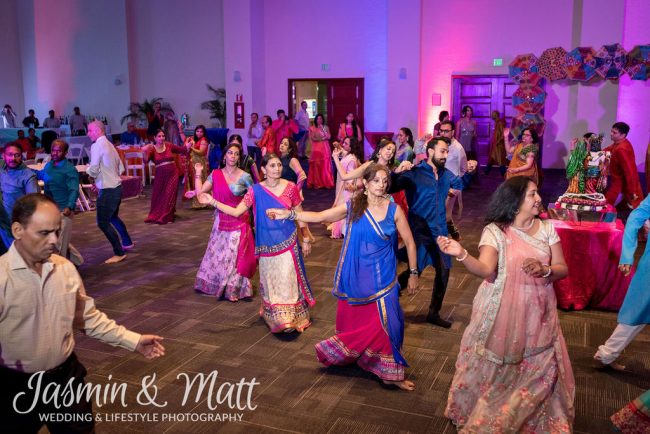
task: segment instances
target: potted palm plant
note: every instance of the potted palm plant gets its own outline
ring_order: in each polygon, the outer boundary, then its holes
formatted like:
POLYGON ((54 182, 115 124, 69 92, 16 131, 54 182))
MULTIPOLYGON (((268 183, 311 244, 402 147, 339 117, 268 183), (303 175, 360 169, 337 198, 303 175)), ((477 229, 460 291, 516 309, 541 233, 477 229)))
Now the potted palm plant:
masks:
POLYGON ((210 113, 210 118, 216 120, 216 128, 225 128, 226 124, 226 90, 223 88, 215 88, 208 84, 206 84, 209 92, 213 95, 213 99, 201 103, 201 109, 208 110, 210 113))
POLYGON ((161 102, 161 111, 164 117, 167 118, 174 117, 174 111, 169 103, 163 101, 163 99, 159 97, 155 97, 150 100, 145 99, 142 103, 138 102, 131 102, 128 107, 129 112, 121 118, 121 125, 128 121, 138 122, 139 121, 147 121, 147 114, 151 114, 154 113, 154 106, 157 102, 161 102))

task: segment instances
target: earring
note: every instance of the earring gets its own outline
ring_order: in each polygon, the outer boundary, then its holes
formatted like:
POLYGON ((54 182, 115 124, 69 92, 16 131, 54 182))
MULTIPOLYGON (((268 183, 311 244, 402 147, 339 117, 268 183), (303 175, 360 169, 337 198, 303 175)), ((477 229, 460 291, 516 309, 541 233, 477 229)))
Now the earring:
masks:
POLYGON ((515 215, 517 215, 520 211, 518 208, 515 212, 515 215))
POLYGON ((363 194, 366 196, 368 196, 368 191, 366 190, 364 190, 363 194))

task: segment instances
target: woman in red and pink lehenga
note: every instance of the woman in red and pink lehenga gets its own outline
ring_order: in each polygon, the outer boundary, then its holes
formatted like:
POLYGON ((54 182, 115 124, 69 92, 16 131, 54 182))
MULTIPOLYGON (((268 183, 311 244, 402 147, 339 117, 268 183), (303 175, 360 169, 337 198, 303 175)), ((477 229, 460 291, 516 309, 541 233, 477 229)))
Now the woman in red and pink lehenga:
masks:
POLYGON ((443 252, 456 257, 472 273, 485 279, 474 298, 471 318, 463 336, 445 413, 462 433, 571 433, 574 416, 575 383, 566 346, 559 323, 552 281, 564 278, 568 271, 562 252, 560 240, 552 224, 538 218, 541 203, 536 184, 529 177, 513 177, 501 185, 492 197, 479 247, 480 258, 473 258, 458 242, 446 237, 438 237, 438 244, 443 252))
POLYGON ((314 120, 314 125, 310 127, 309 132, 310 138, 312 145, 312 149, 309 161, 309 171, 307 181, 308 188, 334 188, 334 183, 332 169, 330 143, 329 145, 330 133, 328 127, 324 123, 324 118, 322 114, 317 114, 314 120))
MULTIPOLYGON (((206 250, 197 274, 194 287, 196 291, 219 298, 224 298, 232 302, 253 297, 251 281, 256 269, 254 238, 250 223, 250 215, 247 210, 236 218, 217 210, 215 214, 215 219, 206 250)), ((202 193, 211 192, 214 198, 224 204, 236 208, 254 182, 250 175, 238 167, 242 153, 242 146, 236 142, 228 145, 224 150, 224 154, 222 168, 213 171, 206 181, 202 183, 201 174, 204 168, 201 162, 197 162, 195 168, 195 191, 186 193, 186 197, 197 197, 202 193)))
POLYGON ((144 223, 166 224, 175 220, 175 209, 178 191, 179 176, 175 162, 174 154, 188 155, 188 147, 182 147, 165 142, 165 133, 159 129, 155 135, 155 144, 146 146, 143 150, 146 154, 145 163, 152 160, 155 164, 155 176, 152 194, 150 212, 144 223))
MULTIPOLYGON (((332 157, 336 159, 341 155, 340 166, 346 173, 353 171, 361 165, 363 161, 363 151, 362 144, 354 137, 345 137, 339 147, 335 146, 335 150, 332 157)), ((346 203, 352 198, 354 194, 360 186, 359 180, 355 179, 347 181, 342 179, 340 170, 337 176, 335 201, 331 207, 335 207, 346 203)), ((342 238, 346 228, 346 219, 341 219, 330 224, 327 229, 331 231, 331 238, 342 238)))

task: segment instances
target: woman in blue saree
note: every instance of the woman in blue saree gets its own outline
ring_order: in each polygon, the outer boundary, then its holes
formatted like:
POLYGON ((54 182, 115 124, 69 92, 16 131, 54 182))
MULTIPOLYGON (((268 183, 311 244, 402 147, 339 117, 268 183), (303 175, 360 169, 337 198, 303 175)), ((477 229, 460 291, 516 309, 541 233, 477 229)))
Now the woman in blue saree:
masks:
MULTIPOLYGON (((216 200, 209 193, 204 193, 199 196, 199 201, 213 206, 221 212, 237 218, 252 207, 255 221, 255 253, 259 261, 261 306, 260 315, 268 325, 272 333, 302 331, 311 325, 309 309, 315 302, 305 271, 302 254, 308 255, 311 250, 311 240, 306 236, 300 244, 296 225, 288 222, 273 220, 267 217, 266 212, 268 208, 281 208, 287 211, 302 211, 300 193, 295 184, 280 178, 282 171, 282 162, 276 154, 268 153, 262 160, 261 167, 266 177, 264 181, 251 187, 237 207, 232 207, 216 200)), ((308 230, 306 223, 298 223, 301 230, 305 235, 308 230)))
POLYGON ((338 298, 336 325, 337 335, 316 344, 316 351, 319 361, 325 365, 344 365, 356 363, 362 368, 377 375, 384 383, 394 385, 405 390, 412 390, 416 387, 411 381, 405 380, 405 369, 408 365, 401 353, 404 331, 404 318, 399 302, 399 285, 397 281, 397 260, 395 254, 398 232, 406 244, 411 272, 408 284, 409 293, 414 294, 418 282, 417 257, 415 244, 404 213, 389 197, 386 193, 390 180, 390 170, 383 165, 372 163, 363 173, 364 192, 345 204, 320 212, 305 212, 276 208, 265 211, 269 217, 279 220, 289 219, 301 222, 312 222, 335 221, 346 218, 347 224, 345 239, 335 274, 333 294, 338 298))

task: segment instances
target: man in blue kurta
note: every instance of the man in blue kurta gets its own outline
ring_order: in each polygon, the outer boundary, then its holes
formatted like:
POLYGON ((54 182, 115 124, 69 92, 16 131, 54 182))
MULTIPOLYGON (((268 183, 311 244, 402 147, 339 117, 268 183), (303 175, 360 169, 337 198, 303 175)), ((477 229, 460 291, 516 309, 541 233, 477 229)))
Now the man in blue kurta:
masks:
POLYGON ((10 230, 10 226, 5 219, 11 219, 13 206, 18 199, 26 194, 38 192, 38 186, 35 173, 24 165, 22 161, 22 156, 23 150, 19 144, 13 142, 6 145, 3 154, 3 161, 0 165, 0 189, 2 192, 2 204, 5 212, 0 213, 0 218, 3 220, 0 224, 0 237, 7 250, 13 242, 13 237, 10 230))
POLYGON ((51 159, 38 174, 38 179, 44 181, 44 193, 56 202, 61 212, 61 228, 57 244, 58 250, 57 254, 68 259, 74 264, 78 266, 83 263, 83 259, 79 253, 70 243, 73 213, 79 193, 79 174, 75 166, 66 157, 68 150, 68 142, 58 139, 52 143, 51 154, 51 159))
POLYGON ((427 159, 408 171, 398 174, 392 173, 390 193, 404 190, 409 207, 408 220, 417 247, 418 259, 418 270, 407 270, 399 275, 400 287, 405 288, 410 273, 421 273, 428 265, 433 265, 436 271, 431 302, 426 321, 445 328, 451 327, 451 323, 439 316, 448 282, 451 263, 450 257, 439 250, 436 240, 437 236, 448 236, 445 204, 450 188, 461 190, 468 185, 476 168, 476 161, 470 160, 467 164, 467 172, 460 178, 445 168, 450 142, 447 137, 435 137, 429 141, 426 148, 427 159))
MULTIPOLYGON (((634 338, 650 321, 650 243, 647 243, 644 253, 640 260, 618 315, 618 325, 606 343, 600 346, 594 357, 604 365, 608 365, 616 369, 624 369, 624 366, 614 362, 634 338)), ((627 276, 631 271, 638 242, 638 233, 650 216, 650 196, 647 196, 629 216, 625 228, 622 250, 619 263, 619 269, 627 276)))

